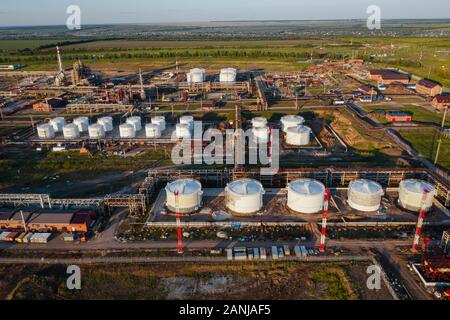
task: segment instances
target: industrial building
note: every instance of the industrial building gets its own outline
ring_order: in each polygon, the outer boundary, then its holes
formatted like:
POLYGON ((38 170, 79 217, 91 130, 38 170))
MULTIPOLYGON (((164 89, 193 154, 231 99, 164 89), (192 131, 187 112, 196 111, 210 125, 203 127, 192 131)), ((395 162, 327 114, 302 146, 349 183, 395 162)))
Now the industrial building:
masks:
POLYGON ((441 94, 443 91, 443 86, 439 83, 429 79, 421 79, 416 85, 416 92, 430 97, 434 97, 441 94))
POLYGON ((370 79, 376 81, 380 84, 383 84, 388 85, 394 83, 398 83, 407 84, 411 81, 409 75, 398 72, 398 71, 386 69, 381 69, 383 70, 370 70, 370 79))

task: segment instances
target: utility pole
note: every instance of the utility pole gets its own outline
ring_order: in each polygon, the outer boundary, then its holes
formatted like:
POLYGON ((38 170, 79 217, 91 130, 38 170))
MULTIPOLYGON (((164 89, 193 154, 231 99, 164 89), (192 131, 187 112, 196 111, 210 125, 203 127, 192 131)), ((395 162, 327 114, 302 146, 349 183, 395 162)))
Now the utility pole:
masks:
POLYGON ((438 161, 441 147, 445 125, 446 117, 448 109, 448 107, 447 105, 444 111, 441 128, 440 134, 440 138, 439 140, 434 163, 436 165, 438 161))

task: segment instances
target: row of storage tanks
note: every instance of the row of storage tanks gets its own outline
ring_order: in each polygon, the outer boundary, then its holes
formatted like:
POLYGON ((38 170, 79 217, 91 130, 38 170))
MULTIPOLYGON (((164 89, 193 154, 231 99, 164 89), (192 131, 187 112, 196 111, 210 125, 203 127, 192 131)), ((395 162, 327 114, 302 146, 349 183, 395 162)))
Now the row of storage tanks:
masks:
MULTIPOLYGON (((112 117, 103 117, 98 119, 96 123, 90 124, 88 117, 79 117, 74 119, 72 123, 67 123, 63 117, 58 117, 51 119, 48 123, 37 125, 37 131, 38 137, 41 139, 53 139, 57 133, 62 133, 65 139, 75 139, 80 138, 81 134, 88 133, 90 139, 97 139, 104 138, 108 132, 112 132, 114 130, 113 119, 112 117)), ((128 117, 125 123, 119 126, 119 133, 121 138, 135 138, 137 133, 143 129, 142 124, 142 120, 139 116, 128 117)), ((164 116, 156 116, 151 119, 151 123, 145 125, 146 138, 159 138, 164 130, 166 129, 166 122, 164 116)))
MULTIPOLYGON (((296 115, 289 115, 281 118, 281 124, 282 130, 285 134, 286 143, 293 146, 305 146, 310 144, 312 129, 304 125, 305 121, 303 117, 296 115)), ((267 119, 263 117, 256 117, 252 119, 252 130, 253 136, 256 142, 261 143, 267 143, 269 139, 270 135, 270 130, 267 119)))
MULTIPOLYGON (((205 81, 206 77, 206 73, 205 69, 199 68, 193 68, 195 69, 191 69, 187 75, 187 82, 190 83, 202 83, 205 81)), ((222 83, 232 83, 236 82, 237 76, 237 70, 233 68, 225 68, 220 70, 219 81, 222 83)))
MULTIPOLYGON (((241 179, 229 183, 225 189, 225 202, 228 209, 237 214, 253 214, 259 212, 263 206, 264 188, 260 182, 252 179, 241 179)), ((288 183, 287 206, 290 210, 300 213, 313 214, 322 212, 326 189, 322 183, 316 180, 308 179, 300 179, 288 183)), ((165 189, 166 193, 166 205, 169 210, 185 214, 195 212, 201 207, 203 191, 199 181, 192 179, 182 179, 168 183, 165 189)), ((351 181, 348 191, 348 203, 353 209, 364 212, 375 212, 379 210, 384 192, 382 186, 376 182, 363 179, 351 181)), ((435 188, 424 181, 411 179, 402 181, 399 188, 399 195, 398 204, 405 209, 418 212, 422 206, 423 196, 425 189, 430 192, 425 204, 426 211, 432 208, 435 192, 435 188)))

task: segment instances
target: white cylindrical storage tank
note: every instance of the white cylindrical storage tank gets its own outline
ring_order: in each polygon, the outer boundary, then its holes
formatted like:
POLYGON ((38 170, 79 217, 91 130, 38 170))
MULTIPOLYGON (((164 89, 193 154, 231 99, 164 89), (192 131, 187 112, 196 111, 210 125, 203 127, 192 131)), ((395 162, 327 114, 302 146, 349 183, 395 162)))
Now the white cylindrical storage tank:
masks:
POLYGON ((263 117, 256 117, 254 118, 253 118, 251 122, 252 122, 252 127, 255 128, 262 127, 266 127, 268 123, 267 119, 263 117))
POLYGON ((203 192, 202 187, 199 181, 191 179, 181 179, 168 183, 165 189, 166 193, 166 204, 167 208, 173 212, 184 213, 191 213, 197 211, 201 205, 203 192), (177 193, 178 195, 178 200, 177 197, 177 193))
POLYGON ((191 69, 187 76, 187 82, 190 83, 201 83, 205 81, 205 69, 197 68, 193 68, 195 69, 191 69))
POLYGON ((270 138, 270 129, 267 127, 256 127, 252 129, 253 139, 254 142, 259 143, 268 143, 270 138))
POLYGON ((185 124, 189 126, 190 130, 193 130, 194 126, 194 117, 192 116, 183 116, 179 118, 180 124, 185 124))
POLYGON ((309 127, 301 125, 302 126, 288 128, 287 130, 286 139, 286 143, 290 145, 297 146, 305 146, 310 144, 312 130, 309 127))
POLYGON ((92 124, 91 126, 90 124, 88 128, 89 138, 94 139, 100 139, 105 137, 105 133, 104 126, 103 126, 99 124, 92 124))
POLYGON ((263 205, 263 198, 265 191, 261 183, 258 181, 251 179, 242 179, 231 182, 227 185, 225 189, 226 201, 226 206, 232 211, 239 214, 252 214, 256 213, 262 209, 263 205))
POLYGON ((37 130, 38 136, 40 139, 53 139, 55 136, 54 130, 52 125, 48 124, 42 124, 37 126, 37 130))
POLYGON ((104 132, 109 132, 113 131, 114 127, 113 126, 113 118, 111 117, 101 117, 103 118, 99 118, 97 121, 98 124, 103 126, 104 132))
POLYGON ((161 133, 160 126, 156 124, 149 123, 145 125, 146 138, 159 138, 161 137, 161 133))
POLYGON ((221 69, 219 78, 221 83, 232 83, 236 82, 237 72, 237 70, 233 68, 223 68, 225 69, 221 69))
POLYGON ((126 139, 130 139, 135 138, 136 134, 135 128, 133 125, 125 123, 120 125, 119 128, 120 137, 126 139))
POLYGON ((281 120, 282 128, 283 132, 287 133, 288 129, 293 127, 297 127, 304 124, 305 122, 304 118, 300 116, 296 115, 289 115, 281 118, 281 120))
POLYGON ((138 131, 142 130, 142 122, 141 117, 137 116, 135 116, 127 118, 126 123, 132 125, 134 128, 135 132, 140 132, 138 131))
POLYGON ((188 124, 181 124, 181 123, 176 125, 176 138, 181 139, 188 139, 192 136, 190 128, 188 124))
POLYGON ((65 119, 62 117, 57 117, 50 120, 49 123, 53 128, 53 130, 55 133, 62 132, 65 124, 65 119))
POLYGON ((382 186, 376 182, 364 179, 355 180, 350 183, 348 193, 348 202, 351 207, 359 211, 368 212, 375 212, 380 208, 382 196, 384 195, 384 192, 382 186))
POLYGON ((164 116, 155 116, 151 118, 151 123, 154 124, 158 125, 160 128, 161 134, 165 129, 166 131, 166 121, 164 116))
POLYGON ((89 125, 89 121, 88 117, 78 117, 73 120, 73 124, 74 124, 77 126, 80 133, 83 132, 87 132, 88 130, 89 125))
POLYGON ((72 123, 73 124, 68 124, 64 126, 63 130, 63 134, 65 139, 76 139, 80 137, 78 126, 72 123))
POLYGON ((287 206, 292 210, 300 213, 311 214, 318 213, 322 211, 323 209, 325 193, 325 186, 320 182, 316 180, 310 179, 300 179, 290 182, 288 185, 288 191, 287 206))
POLYGON ((428 183, 424 181, 420 180, 411 179, 409 180, 404 180, 400 183, 399 196, 399 205, 404 208, 408 210, 418 212, 421 210, 424 192, 426 190, 430 191, 429 192, 427 199, 425 203, 425 207, 426 211, 430 210, 433 204, 434 198, 436 191, 434 187, 428 183))

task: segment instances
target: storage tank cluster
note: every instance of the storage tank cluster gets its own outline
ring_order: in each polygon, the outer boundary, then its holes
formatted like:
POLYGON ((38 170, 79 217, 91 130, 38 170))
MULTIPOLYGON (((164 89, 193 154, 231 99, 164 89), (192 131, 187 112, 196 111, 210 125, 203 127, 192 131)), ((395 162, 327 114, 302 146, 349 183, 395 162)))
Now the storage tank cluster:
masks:
POLYGON ((399 205, 405 209, 412 211, 418 212, 421 210, 423 199, 425 189, 429 192, 425 203, 425 210, 427 211, 431 209, 436 192, 435 188, 431 185, 425 182, 420 180, 411 179, 409 180, 404 180, 400 183, 399 190, 399 205))
POLYGON ((107 133, 113 131, 114 128, 113 123, 113 118, 108 116, 106 117, 102 117, 97 120, 97 124, 101 125, 103 128, 105 133, 107 133))
POLYGON ((198 210, 201 206, 202 198, 203 193, 201 184, 197 180, 189 179, 181 179, 168 183, 165 189, 166 193, 166 206, 170 211, 185 214, 192 213, 198 210))
POLYGON ((77 139, 80 137, 80 133, 77 125, 73 123, 71 124, 66 124, 63 128, 63 135, 65 139, 77 139))
POLYGON ((49 124, 41 124, 37 126, 37 130, 38 136, 40 139, 53 139, 55 136, 55 134, 53 126, 49 124))
POLYGON ((65 124, 65 119, 62 117, 58 117, 54 118, 49 121, 49 126, 50 124, 53 128, 54 133, 58 133, 62 132, 65 124))
POLYGON ((155 116, 151 118, 151 123, 159 126, 161 133, 165 130, 166 130, 166 121, 164 116, 155 116))
POLYGON ((254 142, 259 143, 268 143, 268 142, 270 138, 270 130, 268 126, 268 122, 266 118, 262 117, 256 117, 252 119, 252 130, 253 138, 254 142))
POLYGON ((189 73, 187 75, 187 82, 190 83, 203 83, 205 80, 205 76, 206 72, 205 69, 197 68, 193 68, 195 69, 191 69, 189 73))
POLYGON ((225 194, 226 204, 227 208, 238 214, 252 214, 256 213, 262 209, 263 205, 263 197, 265 193, 265 190, 260 182, 252 179, 242 179, 231 182, 227 185, 225 189, 225 194))
POLYGON ((101 139, 105 137, 106 133, 103 125, 96 123, 94 124, 89 125, 88 130, 89 138, 94 139, 101 139))
POLYGON ((145 126, 145 131, 147 139, 148 138, 160 138, 161 136, 161 130, 159 125, 151 123, 147 123, 145 126))
POLYGON ((316 180, 308 179, 299 179, 289 183, 287 189, 288 190, 287 203, 288 208, 298 213, 313 214, 321 212, 323 209, 325 193, 326 188, 322 183, 316 180))
POLYGON ((73 120, 73 124, 74 124, 78 127, 78 131, 81 133, 88 132, 89 122, 89 121, 88 117, 78 117, 73 120))
POLYGON ((382 186, 376 182, 364 179, 355 180, 350 183, 348 193, 348 202, 351 207, 359 211, 366 212, 375 212, 380 208, 381 204, 381 200, 384 193, 382 186))
POLYGON ((237 70, 233 68, 225 68, 220 70, 219 81, 222 83, 232 83, 236 82, 237 74, 237 70))

